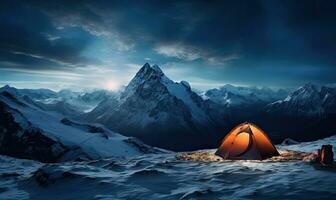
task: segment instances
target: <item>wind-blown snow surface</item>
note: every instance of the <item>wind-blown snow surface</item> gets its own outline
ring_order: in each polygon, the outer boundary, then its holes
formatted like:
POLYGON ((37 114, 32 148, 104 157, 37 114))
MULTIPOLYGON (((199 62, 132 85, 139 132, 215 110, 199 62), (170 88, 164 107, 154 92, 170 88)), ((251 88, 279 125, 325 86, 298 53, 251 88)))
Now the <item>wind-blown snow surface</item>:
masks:
MULTIPOLYGON (((53 164, 43 164, 33 161, 16 159, 4 156, 0 156, 0 199, 134 199, 268 199, 333 199, 336 194, 336 180, 335 171, 315 169, 312 165, 300 161, 284 162, 239 161, 233 162, 196 162, 176 160, 174 153, 168 154, 158 154, 121 160, 111 159, 86 162, 73 162, 53 164)), ((329 143, 336 146, 336 135, 319 141, 277 147, 313 152, 323 144, 329 143)))

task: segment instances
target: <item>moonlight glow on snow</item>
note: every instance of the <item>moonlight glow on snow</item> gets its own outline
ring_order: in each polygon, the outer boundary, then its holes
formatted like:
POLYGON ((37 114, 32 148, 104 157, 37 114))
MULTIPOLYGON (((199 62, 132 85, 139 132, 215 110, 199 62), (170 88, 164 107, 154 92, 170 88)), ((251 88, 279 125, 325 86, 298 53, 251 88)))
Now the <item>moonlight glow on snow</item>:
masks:
POLYGON ((1 0, 0 8, 0 199, 169 199, 331 199, 336 196, 336 165, 335 161, 336 127, 336 1, 322 0, 207 0, 156 1, 152 0, 56 0, 52 1, 30 0, 1 0))

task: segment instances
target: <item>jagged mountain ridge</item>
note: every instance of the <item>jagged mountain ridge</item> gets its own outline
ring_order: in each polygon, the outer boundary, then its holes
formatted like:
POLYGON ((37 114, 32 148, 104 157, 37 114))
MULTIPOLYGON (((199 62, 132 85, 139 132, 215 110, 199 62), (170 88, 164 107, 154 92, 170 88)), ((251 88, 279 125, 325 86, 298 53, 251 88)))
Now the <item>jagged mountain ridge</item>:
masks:
POLYGON ((79 159, 95 159, 113 157, 118 157, 140 155, 144 153, 152 153, 157 151, 134 138, 129 138, 113 132, 99 125, 90 125, 74 122, 68 119, 64 119, 63 116, 55 113, 47 112, 32 104, 33 100, 27 101, 28 96, 24 99, 17 97, 6 91, 0 93, 0 153, 3 154, 21 158, 35 159, 44 162, 55 162, 79 159))
POLYGON ((110 101, 105 101, 100 104, 91 112, 87 115, 87 119, 96 121, 104 124, 114 130, 116 130, 124 134, 138 137, 147 143, 158 146, 177 150, 185 147, 185 144, 177 144, 176 141, 189 140, 195 140, 190 144, 190 148, 197 148, 196 144, 201 145, 200 140, 204 143, 214 143, 213 139, 216 135, 216 128, 223 124, 223 116, 218 113, 222 109, 210 101, 202 99, 199 95, 192 91, 189 84, 185 81, 178 83, 174 82, 167 77, 157 65, 150 66, 147 62, 138 72, 126 87, 118 99, 113 99, 110 101), (206 138, 210 140, 203 140, 206 138))
POLYGON ((261 112, 254 116, 252 120, 264 127, 269 134, 273 137, 274 141, 281 142, 286 136, 299 141, 307 141, 314 140, 333 135, 336 133, 336 88, 329 86, 320 86, 309 83, 292 92, 284 99, 268 104, 261 112))
POLYGON ((210 99, 213 101, 229 108, 239 106, 244 106, 254 104, 265 105, 284 98, 288 95, 288 90, 282 89, 277 90, 264 87, 259 88, 255 87, 249 87, 235 86, 228 84, 221 86, 223 87, 208 90, 202 94, 203 98, 210 99))
POLYGON ((279 99, 285 91, 271 91, 267 88, 224 86, 223 89, 209 90, 218 92, 218 98, 223 98, 221 94, 226 94, 231 104, 221 103, 213 99, 212 94, 203 97, 192 91, 190 85, 185 81, 176 83, 165 76, 161 69, 156 65, 145 64, 121 93, 112 93, 101 90, 83 93, 62 90, 58 92, 42 89, 37 90, 23 89, 18 89, 7 86, 0 88, 0 91, 7 91, 14 96, 13 100, 21 99, 28 104, 46 112, 52 111, 79 120, 85 119, 88 123, 95 122, 102 123, 111 129, 128 136, 134 136, 144 140, 150 144, 176 150, 186 150, 215 147, 219 144, 223 136, 236 124, 248 121, 254 122, 267 132, 274 142, 279 142, 288 137, 301 141, 313 140, 334 134, 336 129, 334 125, 336 109, 336 94, 334 85, 319 86, 311 84, 307 84, 279 99), (88 102, 95 102, 99 105, 90 112, 84 113, 80 105, 88 102), (188 141, 188 145, 182 142, 175 141, 188 141), (275 99, 275 102, 266 103, 275 99))
MULTIPOLYGON (((268 88, 246 87, 237 87, 230 85, 226 85, 220 89, 210 90, 203 94, 203 98, 190 89, 190 85, 186 82, 175 83, 165 76, 161 69, 156 65, 145 64, 126 87, 119 97, 104 101, 89 114, 87 119, 96 120, 121 133, 138 137, 151 144, 177 150, 187 150, 199 148, 215 147, 224 135, 235 125, 247 121, 257 122, 276 142, 280 142, 287 137, 292 137, 300 141, 321 138, 320 135, 327 136, 332 135, 327 129, 331 127, 330 121, 335 110, 335 97, 334 88, 326 86, 320 87, 319 103, 312 103, 313 107, 322 104, 330 114, 324 118, 316 117, 311 125, 304 129, 292 129, 296 125, 302 125, 308 122, 307 116, 308 110, 304 117, 297 119, 293 113, 295 109, 278 116, 276 110, 267 111, 271 105, 281 102, 287 102, 289 98, 296 99, 299 104, 307 104, 315 96, 310 96, 305 100, 294 96, 301 93, 300 88, 290 93, 287 89, 272 90, 268 88), (191 145, 182 144, 176 145, 176 141, 190 141, 191 145), (303 131, 315 131, 303 136, 303 131), (314 133, 320 130, 325 133, 314 133), (327 127, 322 129, 323 124, 327 127), (216 95, 220 100, 216 99, 216 95)), ((303 111, 310 107, 303 107, 303 111)))
POLYGON ((270 112, 274 113, 291 115, 296 116, 308 116, 325 115, 329 114, 336 113, 336 88, 325 86, 319 86, 308 83, 288 95, 284 100, 280 100, 270 104, 266 106, 266 112, 270 112))
POLYGON ((110 97, 118 95, 117 93, 101 89, 99 90, 85 91, 81 92, 73 91, 69 89, 63 89, 58 92, 53 91, 48 89, 18 89, 7 85, 1 88, 0 87, 0 92, 6 91, 10 93, 16 97, 30 99, 33 104, 47 111, 54 111, 68 116, 75 117, 85 112, 89 112, 101 102, 110 97))
POLYGON ((12 87, 8 85, 4 85, 6 86, 0 88, 0 92, 8 92, 13 95, 17 97, 20 96, 29 96, 29 98, 37 100, 52 98, 56 98, 58 93, 48 89, 19 89, 12 87))

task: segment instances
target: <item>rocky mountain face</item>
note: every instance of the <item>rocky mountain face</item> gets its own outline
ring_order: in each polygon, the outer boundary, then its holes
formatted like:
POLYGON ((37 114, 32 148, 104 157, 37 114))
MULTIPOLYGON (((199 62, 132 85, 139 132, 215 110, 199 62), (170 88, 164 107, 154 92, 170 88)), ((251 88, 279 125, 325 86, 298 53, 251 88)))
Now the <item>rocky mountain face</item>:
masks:
POLYGON ((332 135, 336 132, 335 118, 336 110, 336 89, 332 85, 320 86, 309 83, 291 92, 282 89, 278 90, 272 90, 268 88, 244 87, 238 87, 230 85, 226 85, 218 89, 212 89, 202 94, 203 98, 207 98, 220 104, 227 108, 228 119, 227 123, 232 127, 236 124, 246 121, 254 122, 264 129, 274 142, 279 143, 284 139, 288 137, 301 141, 313 140, 332 135))
MULTIPOLYGON (((52 139, 45 136, 41 133, 43 131, 38 128, 33 127, 31 123, 25 118, 21 112, 8 106, 8 105, 1 101, 0 102, 0 134, 0 153, 11 156, 21 158, 27 158, 47 162, 54 162, 60 158, 67 150, 62 144, 52 139)), ((9 93, 5 93, 1 95, 9 96, 9 93)))
POLYGON ((55 98, 57 97, 57 93, 51 90, 47 89, 16 89, 18 88, 11 87, 8 85, 3 86, 5 87, 0 88, 0 92, 7 92, 16 97, 30 96, 29 97, 29 98, 38 100, 51 98, 55 98))
POLYGON ((217 138, 216 133, 224 122, 224 118, 221 114, 221 107, 214 103, 208 100, 203 100, 199 95, 192 91, 189 84, 185 81, 178 83, 174 82, 167 77, 157 65, 150 66, 147 62, 138 72, 126 87, 118 99, 114 98, 103 102, 87 115, 87 119, 102 123, 114 130, 123 134, 137 137, 149 144, 157 146, 176 150, 200 148, 214 143, 217 138))
POLYGON ((101 126, 97 125, 84 124, 70 120, 57 113, 49 112, 42 109, 26 96, 24 98, 15 96, 11 92, 4 91, 0 93, 0 154, 12 156, 21 158, 32 159, 44 162, 53 162, 73 160, 84 160, 114 157, 132 156, 156 152, 157 150, 144 144, 136 139, 123 136, 113 132, 101 126))
POLYGON ((336 88, 327 86, 318 86, 309 83, 299 88, 291 93, 284 99, 268 104, 255 118, 255 120, 262 124, 279 143, 284 137, 289 137, 301 141, 315 140, 316 139, 332 135, 336 133, 336 88))
POLYGON ((266 106, 266 112, 286 115, 297 116, 302 116, 307 117, 312 116, 324 116, 330 114, 336 113, 335 111, 336 105, 336 88, 328 87, 324 86, 320 87, 309 83, 301 87, 295 91, 289 94, 284 100, 280 100, 270 104, 266 106))
POLYGON ((226 123, 225 127, 222 133, 223 135, 223 132, 227 133, 231 128, 237 126, 235 125, 248 121, 256 120, 256 116, 259 116, 260 111, 264 109, 265 106, 278 100, 284 99, 288 95, 289 91, 288 89, 273 89, 266 87, 251 87, 235 86, 227 84, 219 88, 211 89, 200 94, 203 98, 214 102, 219 105, 225 109, 226 123))

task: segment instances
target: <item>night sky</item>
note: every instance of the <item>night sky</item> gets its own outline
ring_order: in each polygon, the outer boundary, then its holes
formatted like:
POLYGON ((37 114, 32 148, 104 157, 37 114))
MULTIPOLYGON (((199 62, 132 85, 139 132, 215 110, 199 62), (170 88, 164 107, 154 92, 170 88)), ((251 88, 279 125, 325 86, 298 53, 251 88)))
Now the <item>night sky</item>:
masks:
POLYGON ((258 1, 249 0, 221 1, 101 1, 31 1, 27 0, 21 1, 0 1, 0 86, 6 84, 22 88, 49 88, 57 90, 63 88, 98 88, 115 89, 127 83, 144 63, 158 64, 169 77, 176 81, 187 80, 194 88, 201 89, 213 88, 226 84, 280 87, 296 87, 308 82, 323 84, 336 82, 336 1, 289 0, 273 1, 268 0, 258 1))

